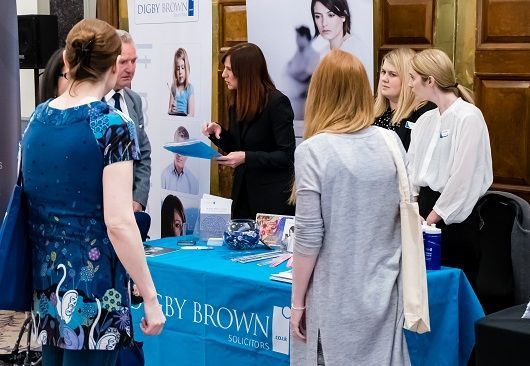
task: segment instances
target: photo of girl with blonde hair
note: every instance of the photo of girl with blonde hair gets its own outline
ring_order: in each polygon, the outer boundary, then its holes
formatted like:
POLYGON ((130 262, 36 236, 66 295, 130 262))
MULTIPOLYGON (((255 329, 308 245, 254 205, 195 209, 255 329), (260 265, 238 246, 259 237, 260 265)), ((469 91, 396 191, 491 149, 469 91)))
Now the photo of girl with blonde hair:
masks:
POLYGON ((193 117, 195 113, 195 102, 194 89, 192 85, 189 81, 190 67, 188 56, 186 50, 183 48, 178 48, 175 52, 174 56, 172 82, 170 88, 170 96, 169 101, 168 114, 172 115, 193 117))

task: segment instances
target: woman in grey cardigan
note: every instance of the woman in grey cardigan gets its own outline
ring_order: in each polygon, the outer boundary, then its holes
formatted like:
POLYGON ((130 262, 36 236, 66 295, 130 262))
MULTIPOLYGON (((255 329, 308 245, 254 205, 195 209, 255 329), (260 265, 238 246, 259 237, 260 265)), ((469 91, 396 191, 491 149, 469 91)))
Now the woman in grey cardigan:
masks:
POLYGON ((293 270, 291 365, 378 365, 409 365, 410 361, 403 332, 403 303, 399 279, 401 252, 398 179, 395 165, 378 127, 373 126, 373 101, 367 76, 362 64, 355 56, 336 49, 324 58, 312 78, 306 103, 304 141, 295 151, 295 187, 292 198, 296 200, 295 240, 293 270))

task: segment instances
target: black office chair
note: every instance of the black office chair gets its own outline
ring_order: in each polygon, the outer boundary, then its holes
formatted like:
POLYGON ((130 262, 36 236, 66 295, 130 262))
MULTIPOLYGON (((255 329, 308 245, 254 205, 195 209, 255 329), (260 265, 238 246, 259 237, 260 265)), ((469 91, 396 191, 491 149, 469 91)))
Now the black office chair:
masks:
POLYGON ((476 206, 479 218, 479 230, 477 254, 478 266, 477 276, 475 280, 477 294, 484 308, 486 315, 527 301, 530 297, 530 269, 528 265, 530 261, 530 205, 521 198, 510 193, 498 191, 488 191, 479 201, 476 206))

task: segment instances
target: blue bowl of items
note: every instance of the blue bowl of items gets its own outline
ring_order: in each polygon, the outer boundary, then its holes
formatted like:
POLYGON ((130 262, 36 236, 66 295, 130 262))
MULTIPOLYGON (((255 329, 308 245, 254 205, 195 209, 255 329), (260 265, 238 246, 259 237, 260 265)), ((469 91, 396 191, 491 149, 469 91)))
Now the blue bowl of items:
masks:
POLYGON ((224 243, 230 248, 236 250, 245 250, 254 248, 259 245, 259 229, 255 221, 250 219, 235 219, 229 221, 226 229, 224 233, 224 243))

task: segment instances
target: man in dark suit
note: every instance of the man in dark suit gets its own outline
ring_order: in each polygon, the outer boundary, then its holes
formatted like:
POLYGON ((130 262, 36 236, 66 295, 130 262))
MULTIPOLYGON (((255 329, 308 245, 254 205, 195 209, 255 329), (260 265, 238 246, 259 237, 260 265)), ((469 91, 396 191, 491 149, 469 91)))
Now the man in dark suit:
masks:
POLYGON ((135 72, 137 56, 134 41, 128 32, 121 30, 116 30, 122 41, 122 48, 117 81, 115 87, 104 98, 108 104, 120 110, 126 115, 130 117, 135 124, 137 132, 139 146, 142 160, 134 162, 133 208, 136 213, 145 210, 147 204, 150 186, 151 162, 151 148, 149 140, 145 130, 141 99, 139 95, 130 89, 135 72))

